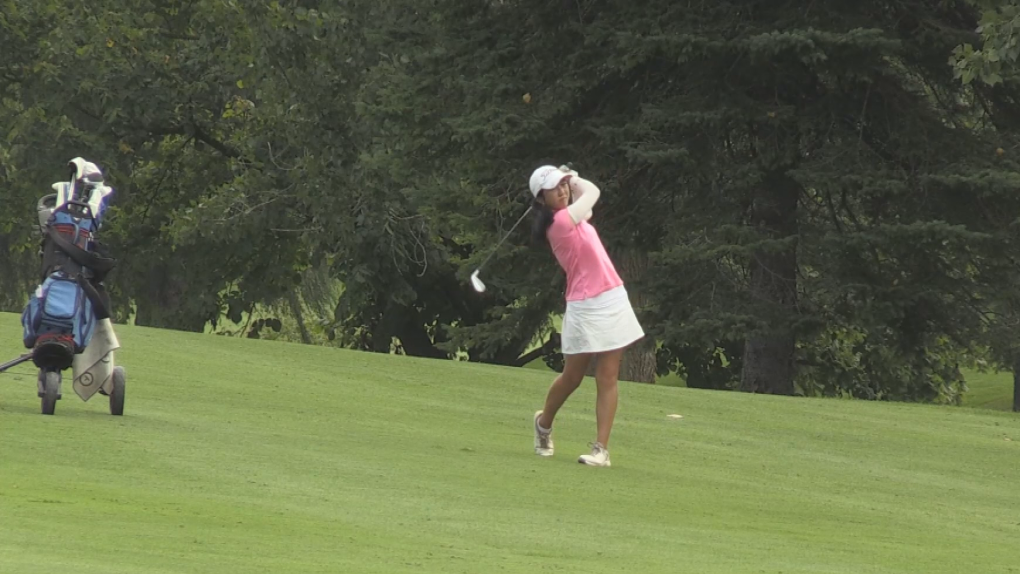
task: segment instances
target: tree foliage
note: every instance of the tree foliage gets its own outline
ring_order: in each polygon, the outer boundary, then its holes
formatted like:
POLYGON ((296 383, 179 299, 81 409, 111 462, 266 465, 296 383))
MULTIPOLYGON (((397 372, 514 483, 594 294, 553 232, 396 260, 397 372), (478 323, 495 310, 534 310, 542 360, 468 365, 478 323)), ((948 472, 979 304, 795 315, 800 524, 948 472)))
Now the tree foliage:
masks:
MULTIPOLYGON (((313 340, 299 310, 309 298, 334 305, 324 328, 335 343, 359 349, 520 365, 540 357, 557 364, 554 316, 562 311, 564 281, 550 253, 518 229, 487 265, 485 295, 472 292, 466 279, 530 203, 525 179, 538 164, 569 162, 604 190, 594 221, 628 285, 650 340, 639 352, 660 374, 679 372, 690 386, 761 392, 957 402, 964 388, 958 366, 982 356, 999 365, 1017 365, 1015 283, 1016 139, 1020 110, 1015 100, 1016 10, 1001 3, 988 12, 966 2, 863 1, 674 3, 435 0, 428 2, 173 2, 106 0, 86 5, 3 0, 1 16, 0 181, 4 192, 0 229, 0 302, 16 311, 34 279, 33 206, 71 156, 84 155, 104 166, 119 195, 106 233, 122 263, 111 281, 120 316, 148 325, 194 330, 271 305, 297 314, 303 340, 313 340), (337 297, 306 282, 324 273, 340 287, 337 297)), ((260 334, 278 324, 260 316, 260 334)))
POLYGON ((966 85, 977 80, 990 86, 994 86, 1003 82, 1004 76, 1014 76, 1017 62, 1020 57, 1020 5, 1010 0, 971 0, 970 4, 983 11, 979 23, 974 32, 977 37, 969 40, 954 49, 950 62, 954 69, 954 75, 966 85))

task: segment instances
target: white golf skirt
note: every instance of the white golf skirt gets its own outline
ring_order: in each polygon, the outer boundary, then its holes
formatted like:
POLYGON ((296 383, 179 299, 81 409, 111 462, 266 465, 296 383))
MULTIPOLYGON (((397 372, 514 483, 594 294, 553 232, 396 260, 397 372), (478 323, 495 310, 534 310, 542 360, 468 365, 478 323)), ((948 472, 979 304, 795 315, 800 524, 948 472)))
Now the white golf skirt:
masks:
POLYGON ((568 301, 563 321, 561 341, 563 354, 567 355, 587 353, 597 353, 619 349, 627 346, 642 338, 644 333, 631 306, 625 286, 620 286, 593 297, 578 301, 568 301))

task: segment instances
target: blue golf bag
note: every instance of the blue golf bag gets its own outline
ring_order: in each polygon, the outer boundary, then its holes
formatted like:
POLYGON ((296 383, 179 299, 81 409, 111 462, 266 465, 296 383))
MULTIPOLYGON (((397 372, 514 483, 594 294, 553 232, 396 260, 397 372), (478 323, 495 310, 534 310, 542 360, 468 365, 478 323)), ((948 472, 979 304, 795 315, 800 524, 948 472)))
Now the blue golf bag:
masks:
POLYGON ((41 282, 29 299, 22 316, 24 346, 32 351, 32 360, 39 368, 47 370, 64 370, 72 365, 75 354, 81 353, 88 346, 97 322, 109 316, 109 299, 102 282, 116 262, 105 255, 105 250, 97 239, 106 198, 113 190, 103 185, 101 173, 95 165, 78 158, 72 161, 72 182, 53 184, 58 193, 44 196, 38 204, 39 227, 43 237, 41 245, 42 259, 41 282))

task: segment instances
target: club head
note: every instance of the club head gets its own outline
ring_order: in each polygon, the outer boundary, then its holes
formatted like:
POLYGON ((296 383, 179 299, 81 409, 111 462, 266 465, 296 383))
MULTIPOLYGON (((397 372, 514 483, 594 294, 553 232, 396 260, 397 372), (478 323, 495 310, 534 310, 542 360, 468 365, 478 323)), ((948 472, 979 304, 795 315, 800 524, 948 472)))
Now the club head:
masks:
POLYGON ((486 287, 485 285, 478 276, 480 271, 476 269, 471 275, 471 279, 472 285, 475 290, 480 293, 485 291, 486 287))

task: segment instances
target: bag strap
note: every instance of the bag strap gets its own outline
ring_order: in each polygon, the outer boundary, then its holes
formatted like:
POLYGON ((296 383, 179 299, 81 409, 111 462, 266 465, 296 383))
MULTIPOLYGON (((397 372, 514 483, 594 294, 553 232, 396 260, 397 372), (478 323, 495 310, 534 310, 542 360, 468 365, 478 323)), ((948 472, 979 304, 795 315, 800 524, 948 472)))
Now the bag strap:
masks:
POLYGON ((92 303, 93 307, 93 312, 97 320, 101 321, 110 317, 110 312, 105 299, 99 293, 91 281, 79 273, 75 278, 83 290, 85 294, 92 303))
POLYGON ((58 232, 51 227, 47 229, 47 235, 59 249, 65 253, 76 263, 93 271, 98 275, 104 275, 114 268, 116 264, 115 260, 111 258, 103 257, 96 253, 87 251, 79 247, 66 239, 58 232))

